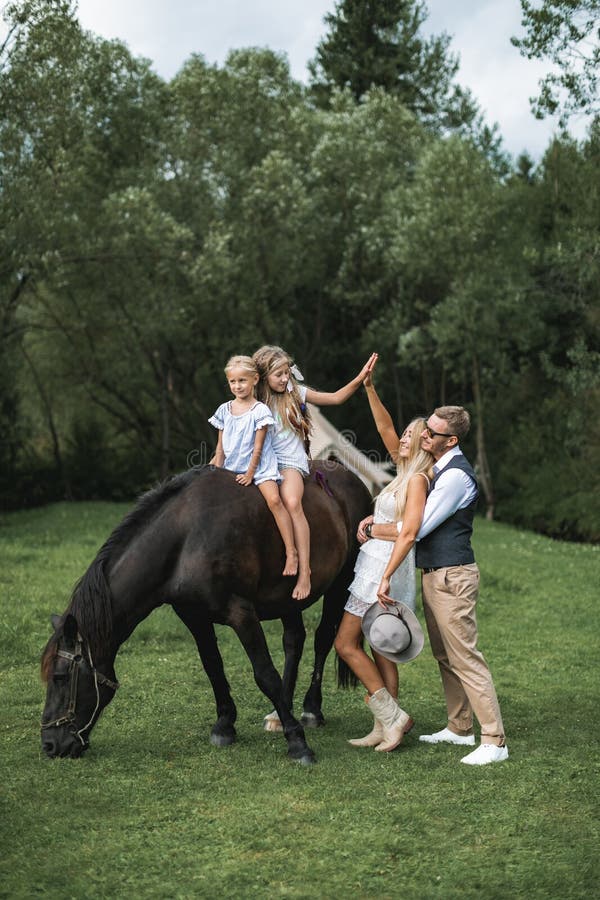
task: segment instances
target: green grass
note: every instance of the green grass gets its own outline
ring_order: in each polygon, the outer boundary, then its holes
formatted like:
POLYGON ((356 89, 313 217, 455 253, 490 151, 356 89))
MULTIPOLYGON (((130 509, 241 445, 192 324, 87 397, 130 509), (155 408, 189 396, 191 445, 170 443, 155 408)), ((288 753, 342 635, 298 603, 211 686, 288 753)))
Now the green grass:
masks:
MULTIPOLYGON (((237 744, 227 749, 212 748, 207 739, 215 716, 212 694, 188 633, 168 609, 159 610, 143 622, 116 658, 121 690, 92 734, 92 747, 81 760, 47 760, 40 753, 39 723, 44 693, 38 674, 38 658, 50 632, 49 614, 66 608, 71 588, 126 508, 120 504, 64 504, 0 517, 2 607, 1 722, 0 897, 135 898, 372 898, 585 898, 598 895, 598 661, 597 595, 600 571, 599 547, 563 544, 497 524, 477 521, 475 544, 483 579, 478 616, 482 647, 494 674, 506 725, 510 758, 503 765, 475 768, 460 765, 461 747, 419 745, 417 734, 443 727, 445 719, 438 673, 428 649, 400 672, 402 705, 416 718, 416 729, 393 755, 351 748, 345 741, 371 727, 360 693, 337 690, 331 656, 324 683, 326 727, 307 734, 319 762, 310 770, 287 761, 283 737, 261 731, 261 718, 270 708, 254 684, 249 664, 231 630, 219 628, 220 644, 239 712, 237 744)), ((281 666, 280 624, 265 625, 276 664, 281 666)), ((307 652, 301 669, 300 691, 307 686, 312 653, 307 652)), ((306 614, 310 642, 318 616, 318 606, 306 614)))

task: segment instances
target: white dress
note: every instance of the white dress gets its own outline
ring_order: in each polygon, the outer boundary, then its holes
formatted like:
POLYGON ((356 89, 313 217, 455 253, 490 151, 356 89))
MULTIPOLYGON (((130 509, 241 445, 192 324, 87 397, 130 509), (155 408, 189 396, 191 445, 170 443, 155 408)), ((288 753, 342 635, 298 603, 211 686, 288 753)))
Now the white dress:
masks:
MULTIPOLYGON (((258 429, 266 425, 271 426, 275 423, 268 406, 258 401, 247 411, 239 415, 232 414, 231 409, 232 400, 220 405, 208 422, 223 432, 223 449, 225 457, 224 468, 239 473, 245 473, 249 467, 254 448, 255 434, 258 429)), ((261 457, 252 481, 256 484, 271 480, 281 482, 272 439, 272 428, 268 427, 262 450, 261 457)))
MULTIPOLYGON (((291 468, 296 469, 305 475, 309 474, 308 458, 302 439, 289 423, 283 423, 279 414, 274 412, 275 423, 273 429, 273 446, 277 459, 279 469, 291 468)), ((297 385, 301 401, 305 404, 307 389, 303 385, 297 385)))
MULTIPOLYGON (((369 607, 377 601, 377 590, 394 546, 394 542, 373 538, 361 545, 354 569, 355 577, 349 587, 350 594, 345 610, 362 618, 369 607)), ((404 603, 414 612, 416 591, 415 576, 415 552, 413 546, 390 580, 390 596, 404 603)), ((388 524, 396 521, 396 503, 394 494, 390 492, 379 496, 376 501, 374 515, 374 524, 388 524)))

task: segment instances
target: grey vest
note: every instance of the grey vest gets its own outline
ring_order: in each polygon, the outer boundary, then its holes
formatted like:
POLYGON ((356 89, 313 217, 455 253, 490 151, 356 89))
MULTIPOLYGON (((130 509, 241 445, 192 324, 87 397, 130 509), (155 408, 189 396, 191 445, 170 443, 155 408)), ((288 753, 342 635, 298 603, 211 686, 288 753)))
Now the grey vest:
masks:
MULTIPOLYGON (((474 513, 478 497, 469 506, 458 510, 424 538, 416 542, 416 566, 422 568, 453 566, 474 563, 475 559, 471 544, 474 513)), ((461 454, 453 457, 447 465, 433 479, 430 492, 434 490, 438 477, 449 468, 457 468, 466 473, 474 482, 477 489, 477 480, 474 472, 465 455, 461 454)))

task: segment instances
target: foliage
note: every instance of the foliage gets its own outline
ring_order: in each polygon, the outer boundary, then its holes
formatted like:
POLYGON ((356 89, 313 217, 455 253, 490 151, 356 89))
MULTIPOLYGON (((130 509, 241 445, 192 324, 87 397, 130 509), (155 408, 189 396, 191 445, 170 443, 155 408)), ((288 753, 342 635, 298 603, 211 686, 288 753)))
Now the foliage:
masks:
POLYGON ((523 38, 512 38, 512 42, 526 58, 547 60, 556 68, 541 80, 539 96, 532 100, 532 108, 538 118, 559 113, 561 125, 565 126, 570 116, 581 112, 596 117, 600 112, 598 88, 598 73, 600 65, 600 2, 596 0, 544 0, 539 8, 527 0, 521 0, 523 17, 522 23, 528 31, 523 38))
MULTIPOLYGON (((372 349, 380 351, 377 386, 399 425, 445 401, 468 405, 475 424, 464 448, 477 464, 488 513, 578 539, 596 539, 600 529, 595 509, 571 489, 560 501, 547 486, 586 467, 597 472, 599 445, 594 413, 598 400, 599 132, 597 122, 580 144, 563 135, 551 144, 538 167, 527 158, 508 160, 493 129, 455 105, 455 65, 445 36, 426 40, 419 34, 427 11, 421 2, 338 3, 319 53, 331 44, 337 55, 315 73, 328 98, 318 106, 313 91, 292 80, 286 58, 268 49, 233 50, 219 67, 194 54, 168 84, 123 45, 83 31, 69 0, 21 0, 6 7, 8 38, 0 53, 0 427, 0 496, 12 508, 64 498, 121 498, 212 454, 214 435, 206 420, 227 394, 221 366, 233 352, 251 352, 264 342, 281 344, 296 357, 311 386, 331 391, 352 378, 372 349), (544 410, 540 444, 526 439, 528 425, 544 410), (374 57, 357 51, 363 39, 379 48, 374 57), (340 75, 342 61, 357 84, 340 75)), ((383 453, 366 404, 359 395, 327 415, 365 450, 383 453)))
MULTIPOLYGON (((251 668, 231 628, 218 627, 220 646, 239 711, 237 744, 224 750, 210 746, 208 736, 215 717, 213 694, 198 662, 194 643, 170 610, 162 607, 140 625, 116 658, 121 690, 96 727, 88 754, 80 760, 45 760, 39 751, 39 721, 44 692, 38 676, 38 658, 50 632, 49 614, 66 607, 69 589, 127 508, 113 504, 75 503, 10 514, 1 518, 3 618, 0 627, 4 721, 2 733, 2 892, 7 896, 94 897, 215 897, 397 897, 425 897, 526 896, 532 898, 594 896, 598 878, 596 715, 598 635, 594 622, 599 548, 564 544, 495 523, 476 520, 475 543, 483 580, 478 615, 482 646, 494 674, 507 730, 510 759, 476 772, 460 764, 461 748, 424 746, 416 737, 444 724, 438 670, 428 648, 401 672, 401 700, 416 719, 416 728, 392 755, 356 750, 345 741, 366 731, 368 716, 360 691, 337 691, 330 658, 323 685, 326 727, 307 734, 319 760, 311 771, 287 761, 283 738, 260 729, 268 706, 254 683, 251 668), (548 734, 552 733, 559 757, 548 755, 548 734)), ((312 638, 320 610, 314 606, 306 616, 308 635, 299 684, 305 688, 310 675, 312 638)), ((267 638, 277 667, 281 667, 281 623, 266 623, 267 638)))
POLYGON ((317 46, 315 59, 310 63, 311 85, 316 98, 323 106, 329 103, 334 89, 348 89, 357 102, 371 88, 378 87, 395 96, 424 123, 438 127, 458 126, 472 121, 476 113, 476 107, 468 92, 452 82, 459 67, 458 61, 449 51, 450 38, 446 33, 426 39, 420 32, 427 15, 424 4, 418 0, 385 0, 379 3, 368 0, 340 0, 324 20, 330 30, 317 46))

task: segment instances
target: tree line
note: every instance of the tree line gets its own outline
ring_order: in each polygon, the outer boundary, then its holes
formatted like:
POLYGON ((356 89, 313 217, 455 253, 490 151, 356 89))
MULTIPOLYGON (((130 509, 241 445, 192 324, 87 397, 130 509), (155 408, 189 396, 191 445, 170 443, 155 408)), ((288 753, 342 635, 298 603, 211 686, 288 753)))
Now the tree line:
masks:
MULTIPOLYGON (((157 479, 208 458, 215 439, 206 419, 227 395, 222 366, 231 353, 250 353, 263 343, 279 343, 295 356, 310 385, 331 390, 354 375, 372 349, 380 352, 377 386, 399 425, 441 403, 462 403, 472 411, 473 426, 467 450, 476 462, 487 515, 569 539, 598 540, 600 516, 597 508, 599 441, 600 125, 596 109, 582 142, 563 132, 552 140, 538 165, 525 155, 514 161, 505 154, 497 130, 488 126, 469 92, 454 85, 457 66, 446 36, 424 39, 425 4, 398 0, 375 4, 354 0, 338 3, 313 59, 309 86, 293 80, 285 57, 267 49, 233 50, 219 67, 194 54, 168 82, 119 41, 107 41, 81 29, 72 0, 22 0, 5 8, 6 38, 0 52, 0 424, 0 488, 4 506, 14 508, 64 498, 129 498, 157 479)), ((381 449, 363 398, 331 412, 335 425, 354 432, 361 450, 381 449)))

